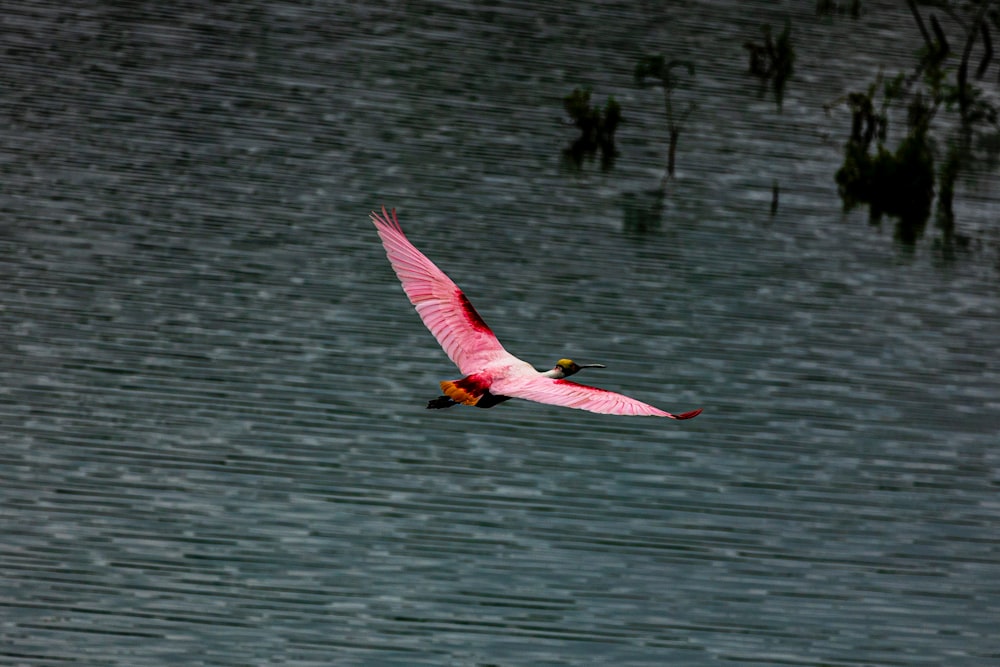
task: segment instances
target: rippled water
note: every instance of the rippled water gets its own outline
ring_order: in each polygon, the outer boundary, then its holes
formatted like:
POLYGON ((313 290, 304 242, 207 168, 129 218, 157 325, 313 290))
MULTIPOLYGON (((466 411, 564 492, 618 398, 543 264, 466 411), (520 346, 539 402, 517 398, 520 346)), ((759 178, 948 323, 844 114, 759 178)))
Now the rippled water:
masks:
POLYGON ((811 3, 562 4, 438 5, 182 5, 169 9, 82 3, 29 5, 6 13, 4 67, 0 320, 7 332, 0 354, 0 526, 0 663, 21 665, 599 665, 983 665, 1000 660, 1000 619, 998 270, 989 248, 997 218, 996 177, 985 172, 960 183, 957 211, 960 229, 983 240, 982 248, 948 261, 929 238, 909 251, 856 215, 842 216, 833 178, 849 118, 822 105, 870 83, 878 66, 906 67, 918 39, 906 9, 869 1, 862 19, 813 16, 811 3), (458 281, 510 350, 544 368, 562 355, 609 365, 582 378, 676 411, 704 407, 704 415, 685 423, 609 417, 513 401, 493 410, 424 411, 440 380, 457 376, 399 290, 366 213, 382 203, 397 207, 410 237, 458 281), (560 98, 581 83, 620 100, 625 114, 614 171, 567 170, 559 154, 574 136, 562 117, 560 98), (666 140, 658 92, 631 85, 637 55, 661 49, 698 62, 698 75, 681 97, 699 104, 680 140, 677 181, 658 193, 666 140), (791 16, 799 55, 781 114, 746 74, 742 42, 791 16), (641 213, 653 228, 643 234, 625 223, 641 213), (782 188, 778 215, 769 216, 773 182, 782 188))

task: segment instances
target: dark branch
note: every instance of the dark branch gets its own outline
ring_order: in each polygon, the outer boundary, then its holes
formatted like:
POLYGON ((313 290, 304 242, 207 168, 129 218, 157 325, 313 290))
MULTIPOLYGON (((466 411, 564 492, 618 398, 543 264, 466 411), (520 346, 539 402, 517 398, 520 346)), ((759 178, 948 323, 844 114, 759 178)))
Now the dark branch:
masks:
POLYGON ((988 24, 984 22, 979 25, 984 47, 984 53, 976 72, 976 79, 982 79, 992 59, 993 52, 988 24))
POLYGON ((931 25, 938 43, 938 48, 940 51, 940 57, 943 59, 948 53, 950 49, 947 39, 935 15, 931 14, 930 19, 931 25))
POLYGON ((967 77, 968 63, 975 40, 984 19, 991 0, 983 0, 972 24, 968 31, 960 65, 957 75, 959 102, 963 121, 967 120, 967 116, 970 98, 967 89, 967 77))
POLYGON ((933 49, 933 42, 929 34, 921 16, 914 0, 908 0, 908 5, 928 49, 933 49))

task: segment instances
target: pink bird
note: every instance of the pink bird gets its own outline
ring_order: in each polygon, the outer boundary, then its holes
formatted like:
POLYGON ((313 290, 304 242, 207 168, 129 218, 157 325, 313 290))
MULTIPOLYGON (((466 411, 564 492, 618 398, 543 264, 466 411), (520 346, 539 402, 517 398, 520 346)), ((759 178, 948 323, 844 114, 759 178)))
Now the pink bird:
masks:
POLYGON ((506 350, 457 285, 405 237, 393 208, 391 220, 384 207, 381 214, 373 211, 371 215, 389 260, 407 295, 425 324, 465 377, 439 383, 445 395, 430 401, 426 408, 439 409, 461 404, 490 408, 512 397, 606 414, 665 417, 680 420, 693 418, 701 413, 699 409, 675 415, 621 394, 573 382, 565 379, 584 368, 604 368, 601 364, 578 364, 569 359, 560 359, 550 371, 540 372, 506 350))

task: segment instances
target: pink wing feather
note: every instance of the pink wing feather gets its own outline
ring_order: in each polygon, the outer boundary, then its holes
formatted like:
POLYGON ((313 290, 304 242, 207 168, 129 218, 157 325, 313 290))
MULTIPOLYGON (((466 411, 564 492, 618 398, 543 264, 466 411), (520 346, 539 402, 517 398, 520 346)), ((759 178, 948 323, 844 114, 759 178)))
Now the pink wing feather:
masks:
POLYGON ((562 379, 553 379, 540 375, 533 377, 517 377, 494 383, 491 392, 517 398, 605 414, 640 416, 657 416, 680 420, 694 417, 701 413, 701 409, 675 415, 622 394, 562 379))
POLYGON ((449 357, 466 376, 474 374, 492 365, 519 370, 498 379, 489 387, 493 394, 607 414, 667 417, 673 419, 689 419, 701 413, 701 409, 674 415, 622 394, 565 380, 545 377, 505 350, 491 330, 459 288, 449 277, 407 240, 400 226, 393 208, 391 220, 384 207, 381 214, 372 211, 371 218, 377 229, 389 260, 411 302, 426 325, 449 357))
POLYGON ((403 233, 393 208, 391 220, 384 207, 381 214, 372 211, 371 218, 377 229, 389 260, 401 283, 406 294, 427 327, 437 340, 448 356, 465 375, 476 373, 492 362, 507 357, 514 359, 502 346, 492 331, 455 283, 407 239, 403 233))

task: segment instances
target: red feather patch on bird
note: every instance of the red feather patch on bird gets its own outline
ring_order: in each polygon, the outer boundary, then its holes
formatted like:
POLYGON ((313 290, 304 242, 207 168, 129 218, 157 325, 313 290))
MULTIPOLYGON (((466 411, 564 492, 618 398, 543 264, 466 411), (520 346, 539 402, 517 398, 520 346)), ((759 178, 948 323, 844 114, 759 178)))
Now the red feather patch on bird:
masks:
POLYGON ((601 389, 602 388, 581 384, 570 380, 562 379, 556 379, 553 383, 560 385, 566 385, 589 391, 601 393, 611 393, 609 390, 601 389))
POLYGON ((457 295, 463 311, 469 323, 476 329, 488 333, 492 333, 489 327, 470 302, 461 290, 457 290, 457 295))

